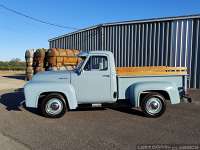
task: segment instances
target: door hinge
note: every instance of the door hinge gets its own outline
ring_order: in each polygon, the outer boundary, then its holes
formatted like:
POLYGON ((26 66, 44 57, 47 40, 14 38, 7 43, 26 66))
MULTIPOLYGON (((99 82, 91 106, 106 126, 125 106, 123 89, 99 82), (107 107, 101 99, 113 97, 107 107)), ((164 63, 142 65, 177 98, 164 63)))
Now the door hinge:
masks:
POLYGON ((113 98, 117 98, 118 95, 117 92, 114 92, 113 94, 113 98))

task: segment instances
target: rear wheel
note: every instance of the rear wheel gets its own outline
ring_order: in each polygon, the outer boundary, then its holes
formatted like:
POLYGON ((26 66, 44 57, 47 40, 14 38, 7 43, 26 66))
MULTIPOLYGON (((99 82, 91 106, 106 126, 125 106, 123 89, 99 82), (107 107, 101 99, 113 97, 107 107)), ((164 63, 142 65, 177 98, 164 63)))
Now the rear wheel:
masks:
POLYGON ((166 108, 166 104, 165 99, 161 94, 153 92, 148 94, 142 99, 141 104, 141 108, 145 115, 149 117, 158 117, 160 116, 165 112, 166 108))
POLYGON ((53 118, 57 118, 62 117, 65 113, 67 109, 66 103, 64 97, 62 95, 58 94, 50 94, 46 96, 42 101, 41 106, 41 110, 42 114, 46 117, 53 118))

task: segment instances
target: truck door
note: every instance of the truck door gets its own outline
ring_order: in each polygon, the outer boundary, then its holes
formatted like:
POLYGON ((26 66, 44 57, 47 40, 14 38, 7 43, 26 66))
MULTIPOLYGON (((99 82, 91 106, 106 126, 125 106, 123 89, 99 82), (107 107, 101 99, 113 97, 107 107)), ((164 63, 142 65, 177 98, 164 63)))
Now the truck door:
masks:
POLYGON ((110 70, 108 58, 105 54, 105 56, 98 56, 93 55, 88 58, 88 60, 85 65, 81 74, 74 79, 73 82, 76 92, 76 94, 78 102, 83 103, 94 103, 107 102, 112 101, 111 90, 111 83, 110 70))

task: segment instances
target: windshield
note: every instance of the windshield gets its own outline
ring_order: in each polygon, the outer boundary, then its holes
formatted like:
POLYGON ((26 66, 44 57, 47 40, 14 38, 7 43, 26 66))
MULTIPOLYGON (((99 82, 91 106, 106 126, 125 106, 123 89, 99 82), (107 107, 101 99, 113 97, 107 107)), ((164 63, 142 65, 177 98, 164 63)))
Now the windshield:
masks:
POLYGON ((82 57, 80 58, 81 60, 78 65, 77 65, 75 69, 77 70, 81 69, 82 65, 83 65, 86 58, 87 57, 82 57))

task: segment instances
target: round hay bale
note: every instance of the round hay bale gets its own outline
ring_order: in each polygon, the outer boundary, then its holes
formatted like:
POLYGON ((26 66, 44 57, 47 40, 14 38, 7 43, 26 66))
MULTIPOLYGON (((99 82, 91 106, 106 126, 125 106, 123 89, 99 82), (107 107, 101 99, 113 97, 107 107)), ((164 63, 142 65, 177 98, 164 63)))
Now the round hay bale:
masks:
POLYGON ((46 64, 45 66, 47 69, 51 67, 58 67, 57 69, 61 68, 59 67, 68 66, 73 66, 77 65, 80 61, 80 59, 76 56, 80 53, 79 52, 78 50, 66 49, 60 49, 52 48, 47 51, 47 55, 45 56, 47 56, 45 60, 45 64, 46 64))
POLYGON ((30 49, 26 50, 25 54, 25 58, 33 58, 34 52, 34 50, 33 49, 30 49))
POLYGON ((44 59, 46 51, 47 50, 43 48, 41 49, 37 49, 35 53, 36 57, 39 58, 43 58, 44 59))
POLYGON ((27 82, 28 81, 32 79, 33 75, 34 74, 27 74, 26 77, 27 82))
POLYGON ((33 58, 26 58, 26 62, 30 62, 33 63, 33 58))
POLYGON ((35 67, 34 70, 34 74, 38 73, 39 72, 45 71, 45 68, 39 67, 35 67))
POLYGON ((48 66, 52 67, 50 66, 56 66, 57 58, 55 57, 49 57, 48 59, 47 57, 48 65, 48 66))
POLYGON ((33 63, 34 62, 26 62, 26 66, 28 67, 32 67, 33 63))
POLYGON ((68 65, 70 66, 66 66, 66 70, 72 70, 76 67, 72 66, 68 65))
POLYGON ((71 65, 76 65, 78 62, 78 58, 76 57, 65 57, 64 60, 63 64, 68 65, 66 64, 71 65))
POLYGON ((58 63, 62 63, 64 59, 64 57, 60 56, 62 57, 59 56, 57 57, 55 58, 57 58, 56 62, 58 63))
POLYGON ((52 57, 59 56, 59 53, 57 49, 56 48, 52 48, 48 50, 47 53, 47 57, 52 57))
POLYGON ((59 69, 56 67, 50 67, 49 70, 57 71, 59 69))
POLYGON ((27 71, 26 72, 27 76, 29 74, 34 74, 34 70, 29 71, 31 70, 27 71))
POLYGON ((67 54, 66 53, 66 49, 57 49, 59 54, 59 56, 66 56, 67 54))

